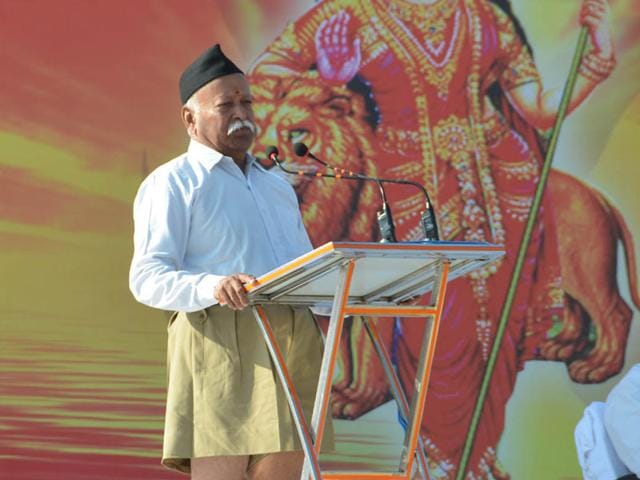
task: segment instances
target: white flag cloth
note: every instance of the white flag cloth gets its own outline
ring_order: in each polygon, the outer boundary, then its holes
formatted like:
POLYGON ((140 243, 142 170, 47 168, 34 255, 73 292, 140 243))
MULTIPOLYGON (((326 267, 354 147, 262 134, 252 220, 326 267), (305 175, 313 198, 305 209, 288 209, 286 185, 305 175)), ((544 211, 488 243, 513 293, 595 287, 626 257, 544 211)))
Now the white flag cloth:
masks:
POLYGON ((640 364, 636 364, 611 391, 607 398, 604 415, 605 428, 618 456, 628 469, 636 475, 640 476, 640 364))
POLYGON ((583 471, 584 480, 615 480, 630 473, 617 455, 604 427, 605 402, 592 402, 585 410, 583 417, 578 423, 575 430, 575 440, 579 463, 583 471))

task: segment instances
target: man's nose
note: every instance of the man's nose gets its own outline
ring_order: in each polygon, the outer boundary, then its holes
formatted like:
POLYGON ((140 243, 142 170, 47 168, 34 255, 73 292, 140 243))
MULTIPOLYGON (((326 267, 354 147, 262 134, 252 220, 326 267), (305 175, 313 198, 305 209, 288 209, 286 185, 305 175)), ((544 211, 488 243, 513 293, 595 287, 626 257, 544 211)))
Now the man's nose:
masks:
POLYGON ((252 111, 250 106, 245 105, 241 103, 235 104, 232 112, 234 119, 245 120, 250 119, 252 115, 252 111))

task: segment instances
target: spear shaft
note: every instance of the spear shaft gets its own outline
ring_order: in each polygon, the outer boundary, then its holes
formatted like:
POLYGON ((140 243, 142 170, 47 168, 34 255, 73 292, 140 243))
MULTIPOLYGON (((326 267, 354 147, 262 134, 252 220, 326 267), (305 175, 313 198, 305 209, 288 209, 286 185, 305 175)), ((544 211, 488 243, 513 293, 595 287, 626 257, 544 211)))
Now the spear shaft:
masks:
POLYGON ((466 469, 473 446, 480 418, 498 355, 507 325, 526 255, 538 214, 563 122, 567 114, 571 98, 578 75, 578 69, 586 48, 588 39, 588 30, 585 26, 581 28, 571 67, 563 92, 557 115, 533 200, 521 242, 519 247, 518 254, 503 306, 497 329, 496 336, 490 353, 464 446, 459 466, 455 480, 463 480, 466 469))

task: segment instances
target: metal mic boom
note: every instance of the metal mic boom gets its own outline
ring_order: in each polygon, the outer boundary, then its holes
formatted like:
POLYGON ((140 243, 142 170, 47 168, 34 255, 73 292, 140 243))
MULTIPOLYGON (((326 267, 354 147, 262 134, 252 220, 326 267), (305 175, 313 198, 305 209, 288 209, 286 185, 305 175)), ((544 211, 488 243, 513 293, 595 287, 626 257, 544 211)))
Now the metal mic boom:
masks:
POLYGON ((333 178, 338 179, 361 180, 359 177, 350 175, 336 174, 329 174, 318 172, 306 172, 302 170, 295 171, 287 169, 278 158, 279 152, 276 146, 269 146, 265 152, 269 160, 270 160, 281 170, 288 174, 302 176, 317 178, 333 178))
MULTIPOLYGON (((382 242, 396 242, 394 225, 391 212, 382 183, 375 178, 353 173, 339 173, 338 170, 326 164, 319 159, 310 157, 333 170, 335 174, 305 172, 301 170, 297 171, 290 170, 283 166, 278 157, 278 149, 274 146, 269 146, 266 151, 267 156, 276 166, 287 174, 318 178, 329 178, 364 181, 362 180, 376 181, 380 189, 382 200, 382 210, 377 212, 377 216, 382 242)), ((296 154, 302 156, 297 152, 302 152, 301 148, 305 149, 305 154, 311 155, 306 145, 302 144, 302 147, 298 147, 296 154)), ((339 170, 346 172, 343 168, 339 170)))
MULTIPOLYGON (((385 183, 408 185, 418 188, 422 193, 425 198, 425 210, 422 215, 421 222, 425 237, 425 240, 432 241, 439 241, 439 235, 435 213, 427 190, 419 183, 407 180, 403 180, 372 177, 362 174, 349 171, 349 176, 364 180, 376 181, 381 189, 384 204, 390 215, 391 210, 388 205, 382 184, 385 183)), ((299 157, 307 156, 335 172, 346 172, 346 170, 332 166, 312 154, 303 142, 294 143, 294 151, 299 157)))

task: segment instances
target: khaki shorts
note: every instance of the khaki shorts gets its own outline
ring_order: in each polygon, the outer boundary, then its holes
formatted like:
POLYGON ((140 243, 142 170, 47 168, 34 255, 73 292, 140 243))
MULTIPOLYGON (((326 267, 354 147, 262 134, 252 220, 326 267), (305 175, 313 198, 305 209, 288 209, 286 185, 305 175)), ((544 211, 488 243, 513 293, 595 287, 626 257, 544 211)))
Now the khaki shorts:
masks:
MULTIPOLYGON (((168 329, 168 387, 162 464, 169 468, 189 473, 191 458, 227 455, 242 455, 257 456, 275 452, 301 450, 300 445, 284 392, 276 378, 269 354, 251 309, 237 312, 225 307, 216 306, 206 310, 190 313, 177 313, 171 318, 168 329)), ((265 310, 301 401, 307 419, 311 417, 322 354, 322 340, 316 324, 308 309, 283 306, 267 306, 265 310)), ((323 450, 333 448, 333 428, 329 419, 323 440, 323 450)))

